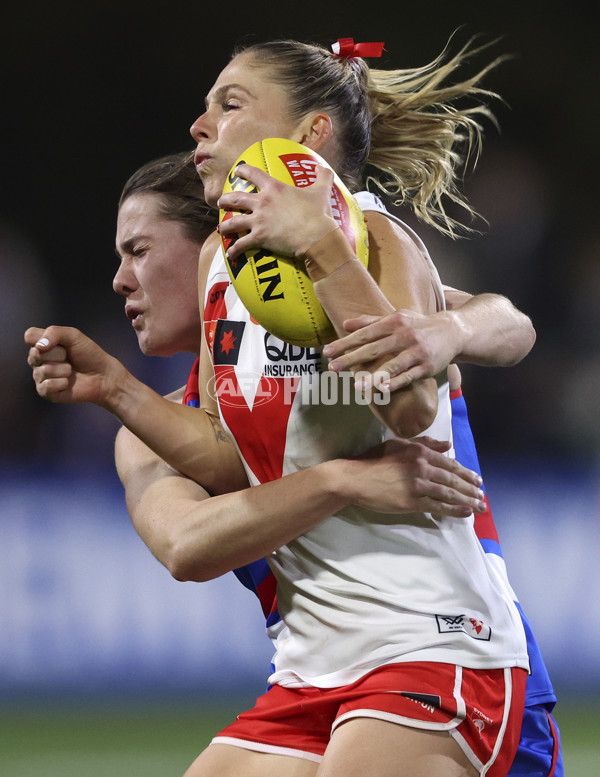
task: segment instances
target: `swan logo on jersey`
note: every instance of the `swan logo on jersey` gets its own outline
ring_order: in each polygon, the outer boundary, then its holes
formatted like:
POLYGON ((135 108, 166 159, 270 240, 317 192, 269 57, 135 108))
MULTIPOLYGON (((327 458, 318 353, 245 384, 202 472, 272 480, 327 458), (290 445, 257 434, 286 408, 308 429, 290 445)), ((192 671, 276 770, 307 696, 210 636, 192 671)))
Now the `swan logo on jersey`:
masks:
POLYGON ((491 638, 491 628, 480 620, 476 618, 462 614, 457 616, 439 615, 435 615, 439 633, 452 633, 461 632, 477 640, 489 641, 491 638))

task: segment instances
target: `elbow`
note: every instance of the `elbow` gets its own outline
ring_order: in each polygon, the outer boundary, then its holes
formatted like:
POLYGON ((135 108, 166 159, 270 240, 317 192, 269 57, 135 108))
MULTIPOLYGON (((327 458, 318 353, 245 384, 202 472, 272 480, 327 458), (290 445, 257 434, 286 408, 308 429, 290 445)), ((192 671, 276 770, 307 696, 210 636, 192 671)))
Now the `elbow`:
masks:
POLYGON ((197 551, 192 554, 185 543, 173 543, 169 550, 165 555, 163 562, 173 578, 179 582, 206 582, 220 575, 212 571, 210 563, 205 563, 203 557, 197 551))
POLYGON ((430 395, 426 393, 419 397, 419 401, 401 405, 394 407, 393 402, 381 408, 375 413, 398 438, 410 438, 418 436, 428 429, 434 423, 438 409, 437 392, 430 395))
POLYGON ((172 550, 163 561, 164 564, 173 578, 179 582, 200 582, 197 578, 195 570, 187 558, 176 551, 172 550))
POLYGON ((420 408, 418 411, 406 418, 401 419, 401 422, 397 425, 397 430, 393 430, 397 436, 404 438, 412 438, 420 435, 428 429, 434 422, 436 415, 436 408, 420 408))
POLYGON ((197 579, 197 575, 186 565, 175 561, 166 563, 167 568, 174 579, 179 582, 204 582, 201 580, 197 579))
POLYGON ((536 341, 537 333, 531 321, 527 316, 523 315, 523 320, 518 339, 515 340, 514 345, 510 350, 506 358, 499 366, 514 366, 520 363, 531 351, 536 341))
POLYGON ((523 348, 523 352, 518 361, 519 361, 530 353, 536 341, 537 335, 536 331, 530 318, 525 315, 526 321, 524 327, 523 348))

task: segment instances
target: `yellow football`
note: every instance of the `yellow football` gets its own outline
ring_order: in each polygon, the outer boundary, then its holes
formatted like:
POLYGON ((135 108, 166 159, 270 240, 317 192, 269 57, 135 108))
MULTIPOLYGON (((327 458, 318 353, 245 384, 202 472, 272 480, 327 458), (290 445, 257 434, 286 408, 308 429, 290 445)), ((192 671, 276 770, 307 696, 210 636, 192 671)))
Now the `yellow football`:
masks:
MULTIPOLYGON (((241 254, 232 261, 225 257, 231 281, 240 299, 255 320, 275 336, 291 344, 307 347, 317 347, 335 339, 335 331, 317 297, 302 260, 276 255, 266 250, 254 249, 241 254)), ((301 187, 312 185, 316 176, 315 165, 331 168, 329 164, 314 151, 296 142, 279 138, 268 138, 252 145, 240 156, 230 171, 223 193, 242 190, 257 191, 256 187, 235 174, 236 166, 245 163, 260 168, 276 179, 290 185, 301 187)), ((362 212, 355 199, 336 174, 331 193, 332 213, 359 258, 366 267, 368 263, 368 240, 366 226, 362 212)), ((220 210, 219 222, 232 217, 235 212, 220 210)), ((225 252, 236 238, 224 237, 222 241, 225 252)))

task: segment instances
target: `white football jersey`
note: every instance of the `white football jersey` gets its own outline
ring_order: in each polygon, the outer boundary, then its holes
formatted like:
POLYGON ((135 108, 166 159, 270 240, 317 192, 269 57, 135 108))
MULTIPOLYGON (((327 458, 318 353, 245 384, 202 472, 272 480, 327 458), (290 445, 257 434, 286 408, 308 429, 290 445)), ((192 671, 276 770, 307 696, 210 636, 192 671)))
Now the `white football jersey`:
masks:
MULTIPOLYGON (((277 580, 277 602, 281 621, 272 635, 276 649, 270 682, 288 686, 334 687, 349 684, 382 664, 405 661, 430 661, 452 663, 472 668, 529 667, 522 621, 509 593, 475 536, 473 517, 434 519, 430 514, 386 515, 350 506, 271 554, 267 560, 277 580)), ((272 336, 253 320, 231 286, 221 250, 217 251, 207 279, 204 316, 205 333, 215 369, 214 388, 224 426, 235 441, 253 486, 332 458, 359 454, 390 437, 388 430, 354 394, 351 376, 328 373, 320 349, 292 346, 272 336)), ((449 386, 444 374, 438 376, 439 409, 433 426, 423 433, 442 440, 452 440, 449 386)), ((441 305, 444 296, 438 276, 422 242, 407 228, 422 253, 441 305)), ((377 199, 368 194, 360 199, 362 208, 377 210, 377 199)))

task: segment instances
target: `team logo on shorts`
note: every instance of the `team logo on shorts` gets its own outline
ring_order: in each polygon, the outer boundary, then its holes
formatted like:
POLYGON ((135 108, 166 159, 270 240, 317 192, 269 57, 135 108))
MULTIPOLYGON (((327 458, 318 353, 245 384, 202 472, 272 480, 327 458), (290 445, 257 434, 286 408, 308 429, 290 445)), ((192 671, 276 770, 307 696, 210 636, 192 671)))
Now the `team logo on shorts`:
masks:
POLYGON ((439 615, 435 615, 439 633, 450 633, 461 632, 475 639, 489 641, 491 637, 491 628, 482 621, 476 618, 463 614, 457 616, 439 615))

